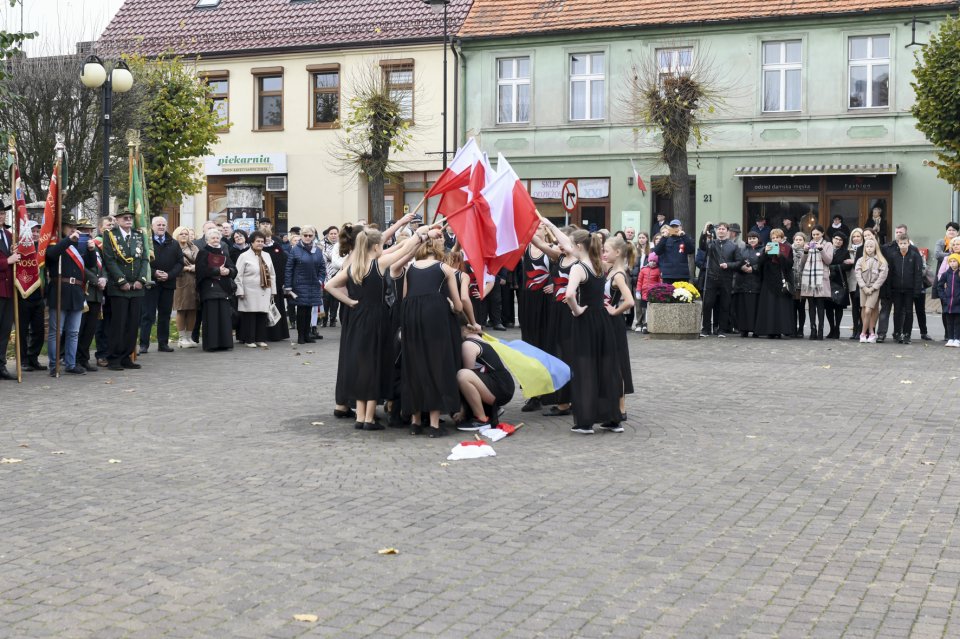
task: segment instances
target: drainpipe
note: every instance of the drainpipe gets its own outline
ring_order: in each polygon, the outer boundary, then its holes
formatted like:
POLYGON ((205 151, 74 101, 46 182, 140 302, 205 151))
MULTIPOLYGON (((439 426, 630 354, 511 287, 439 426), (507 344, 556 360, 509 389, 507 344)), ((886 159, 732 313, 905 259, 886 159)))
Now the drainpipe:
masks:
POLYGON ((953 190, 952 206, 951 219, 955 222, 960 223, 960 190, 953 190))
POLYGON ((452 38, 450 44, 450 49, 453 54, 455 59, 454 68, 454 77, 453 82, 454 86, 453 95, 453 145, 455 149, 459 149, 459 133, 458 129, 459 111, 459 71, 461 62, 456 43, 458 39, 452 38))

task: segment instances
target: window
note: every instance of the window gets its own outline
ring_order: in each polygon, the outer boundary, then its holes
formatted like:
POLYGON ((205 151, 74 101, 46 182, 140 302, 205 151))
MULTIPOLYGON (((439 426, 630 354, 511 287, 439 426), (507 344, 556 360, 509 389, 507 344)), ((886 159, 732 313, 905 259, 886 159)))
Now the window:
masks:
POLYGON ((684 48, 679 48, 657 49, 656 54, 658 71, 658 75, 661 81, 666 75, 679 76, 687 74, 691 71, 693 51, 689 46, 684 48))
POLYGON ((570 120, 600 120, 604 118, 605 106, 605 61, 603 53, 573 54, 570 59, 570 120))
POLYGON ((889 103, 890 45, 890 35, 849 37, 849 108, 870 108, 887 107, 889 103))
POLYGON ((802 63, 801 59, 802 45, 801 40, 766 42, 762 43, 763 69, 763 112, 801 111, 801 97, 802 63))
POLYGON ((497 59, 498 112, 497 121, 502 124, 513 123, 526 123, 530 121, 530 58, 526 57, 497 59))
POLYGON ((384 68, 384 75, 387 88, 390 97, 398 102, 403 119, 412 121, 414 117, 414 73, 413 60, 407 61, 394 61, 382 63, 384 68))
POLYGON ((256 85, 256 129, 261 131, 282 130, 283 126, 283 67, 264 69, 253 69, 256 85))
POLYGON ((311 117, 310 128, 331 128, 337 125, 339 119, 340 97, 340 72, 339 65, 320 65, 306 67, 310 73, 311 89, 311 104, 310 109, 311 117))
POLYGON ((211 106, 211 110, 217 114, 217 128, 219 132, 226 132, 229 128, 229 79, 228 72, 209 72, 203 75, 208 88, 208 94, 212 102, 211 106))

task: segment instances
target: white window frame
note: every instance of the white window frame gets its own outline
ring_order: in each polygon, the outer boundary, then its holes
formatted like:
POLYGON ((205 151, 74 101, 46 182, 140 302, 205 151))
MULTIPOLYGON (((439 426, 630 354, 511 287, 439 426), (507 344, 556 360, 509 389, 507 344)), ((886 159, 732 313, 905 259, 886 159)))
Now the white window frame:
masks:
POLYGON ((874 109, 889 109, 893 85, 892 79, 893 69, 892 63, 893 41, 891 34, 873 33, 874 34, 852 35, 847 36, 847 51, 848 67, 846 91, 847 95, 847 108, 851 110, 874 109), (874 83, 873 78, 873 70, 875 66, 887 66, 888 83, 887 104, 883 105, 866 104, 862 106, 852 106, 851 101, 852 95, 850 86, 852 75, 853 68, 866 68, 867 84, 865 94, 868 102, 872 100, 874 83), (856 38, 867 38, 867 58, 853 60, 851 57, 851 41, 856 38), (887 38, 888 57, 883 58, 873 58, 874 42, 875 38, 887 38))
POLYGON ((678 75, 689 72, 693 65, 694 47, 690 46, 679 46, 677 47, 664 47, 656 48, 654 52, 656 65, 658 70, 658 84, 665 75, 678 75), (688 50, 690 57, 690 65, 681 65, 681 53, 688 50), (661 65, 661 53, 670 53, 670 60, 667 66, 661 65))
POLYGON ((528 55, 519 55, 499 58, 495 59, 497 82, 497 88, 495 105, 496 109, 496 118, 497 124, 529 124, 532 110, 532 58, 528 55), (500 101, 500 91, 508 89, 512 95, 512 111, 510 120, 501 120, 500 101), (529 86, 529 102, 527 119, 519 120, 519 87, 523 85, 529 86), (509 61, 512 65, 514 78, 506 79, 500 77, 500 69, 501 63, 509 61), (520 60, 527 60, 528 68, 528 76, 524 78, 519 77, 520 60))
POLYGON ((803 40, 798 38, 779 40, 770 40, 761 42, 761 110, 765 113, 793 113, 802 112, 803 98, 803 40), (766 74, 771 71, 779 71, 780 81, 779 109, 765 109, 766 83, 766 74), (796 109, 786 109, 787 85, 786 79, 788 71, 797 70, 801 72, 800 94, 798 102, 800 106, 796 109), (771 44, 779 44, 781 62, 773 63, 766 63, 763 59, 763 52, 765 47, 771 44), (786 62, 786 48, 789 43, 799 43, 801 47, 800 61, 795 63, 786 62))
POLYGON ((571 53, 568 58, 569 70, 568 96, 569 104, 568 112, 569 120, 575 122, 600 121, 605 120, 607 108, 606 92, 607 90, 606 77, 607 52, 601 50, 581 53, 571 53), (586 118, 573 118, 573 82, 585 81, 585 112, 586 118), (592 86, 594 81, 600 81, 604 83, 603 100, 603 113, 598 117, 594 116, 592 108, 592 86), (573 75, 572 60, 575 57, 585 57, 587 73, 579 75, 573 75), (603 56, 604 72, 600 74, 591 73, 593 57, 597 55, 603 56))

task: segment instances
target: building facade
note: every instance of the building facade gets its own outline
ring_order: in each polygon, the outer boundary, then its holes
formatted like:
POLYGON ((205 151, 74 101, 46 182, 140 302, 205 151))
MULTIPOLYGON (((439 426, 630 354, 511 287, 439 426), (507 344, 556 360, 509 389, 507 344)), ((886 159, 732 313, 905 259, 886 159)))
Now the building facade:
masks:
POLYGON ((650 229, 658 212, 672 218, 670 198, 656 192, 666 168, 659 160, 658 134, 644 130, 632 115, 633 75, 691 69, 718 92, 719 107, 706 115, 703 144, 690 150, 691 198, 697 230, 707 222, 737 222, 748 230, 760 216, 777 226, 787 216, 804 230, 840 214, 850 229, 862 225, 876 206, 891 224, 906 223, 920 246, 933 246, 953 214, 953 190, 924 163, 935 153, 909 113, 915 99, 911 84, 915 55, 956 2, 904 1, 850 1, 792 3, 788 9, 752 0, 688 5, 650 0, 636 2, 573 0, 560 13, 518 0, 476 0, 460 34, 464 68, 462 72, 463 135, 474 135, 491 156, 502 151, 527 184, 543 214, 589 227, 650 229), (579 200, 568 214, 562 205, 561 190, 568 180, 579 186, 579 200), (650 189, 645 195, 635 184, 633 166, 650 189))
MULTIPOLYGON (((350 3, 308 2, 288 0, 126 0, 97 44, 100 50, 153 56, 169 52, 195 59, 196 71, 206 80, 223 126, 212 155, 197 163, 205 178, 205 189, 187 196, 170 221, 199 228, 204 221, 223 215, 237 219, 234 226, 249 227, 257 213, 273 219, 276 231, 309 223, 320 227, 368 218, 369 203, 366 176, 353 174, 341 162, 342 119, 356 90, 374 74, 379 75, 399 101, 411 125, 412 143, 392 157, 397 176, 385 189, 386 219, 399 217, 407 206, 412 209, 443 167, 444 94, 442 90, 444 43, 443 17, 419 0, 374 0, 350 3)), ((447 8, 449 34, 457 31, 469 6, 469 0, 452 0, 447 8)), ((457 65, 448 64, 449 102, 453 102, 457 65)), ((447 119, 449 156, 455 149, 453 117, 447 119)))

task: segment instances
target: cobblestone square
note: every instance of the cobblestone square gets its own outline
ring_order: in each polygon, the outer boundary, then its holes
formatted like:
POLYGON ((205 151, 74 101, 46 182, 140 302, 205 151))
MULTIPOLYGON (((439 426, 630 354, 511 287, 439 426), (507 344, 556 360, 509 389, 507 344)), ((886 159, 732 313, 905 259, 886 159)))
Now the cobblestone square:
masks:
POLYGON ((853 342, 716 338, 687 342, 654 341, 630 334, 636 394, 628 398, 629 422, 623 434, 572 435, 568 419, 521 413, 518 394, 503 420, 526 425, 517 435, 494 445, 496 458, 446 463, 448 451, 462 436, 431 440, 396 430, 363 432, 331 415, 339 330, 325 329, 325 339, 304 349, 281 343, 266 351, 148 353, 140 371, 51 379, 42 373, 27 373, 25 384, 1 383, 0 456, 23 461, 0 465, 0 637, 729 637, 959 637, 956 603, 960 578, 960 542, 954 532, 960 498, 960 442, 955 435, 960 409, 960 368, 955 351, 937 343, 863 345, 853 342), (296 621, 297 614, 317 615, 317 622, 296 621))

